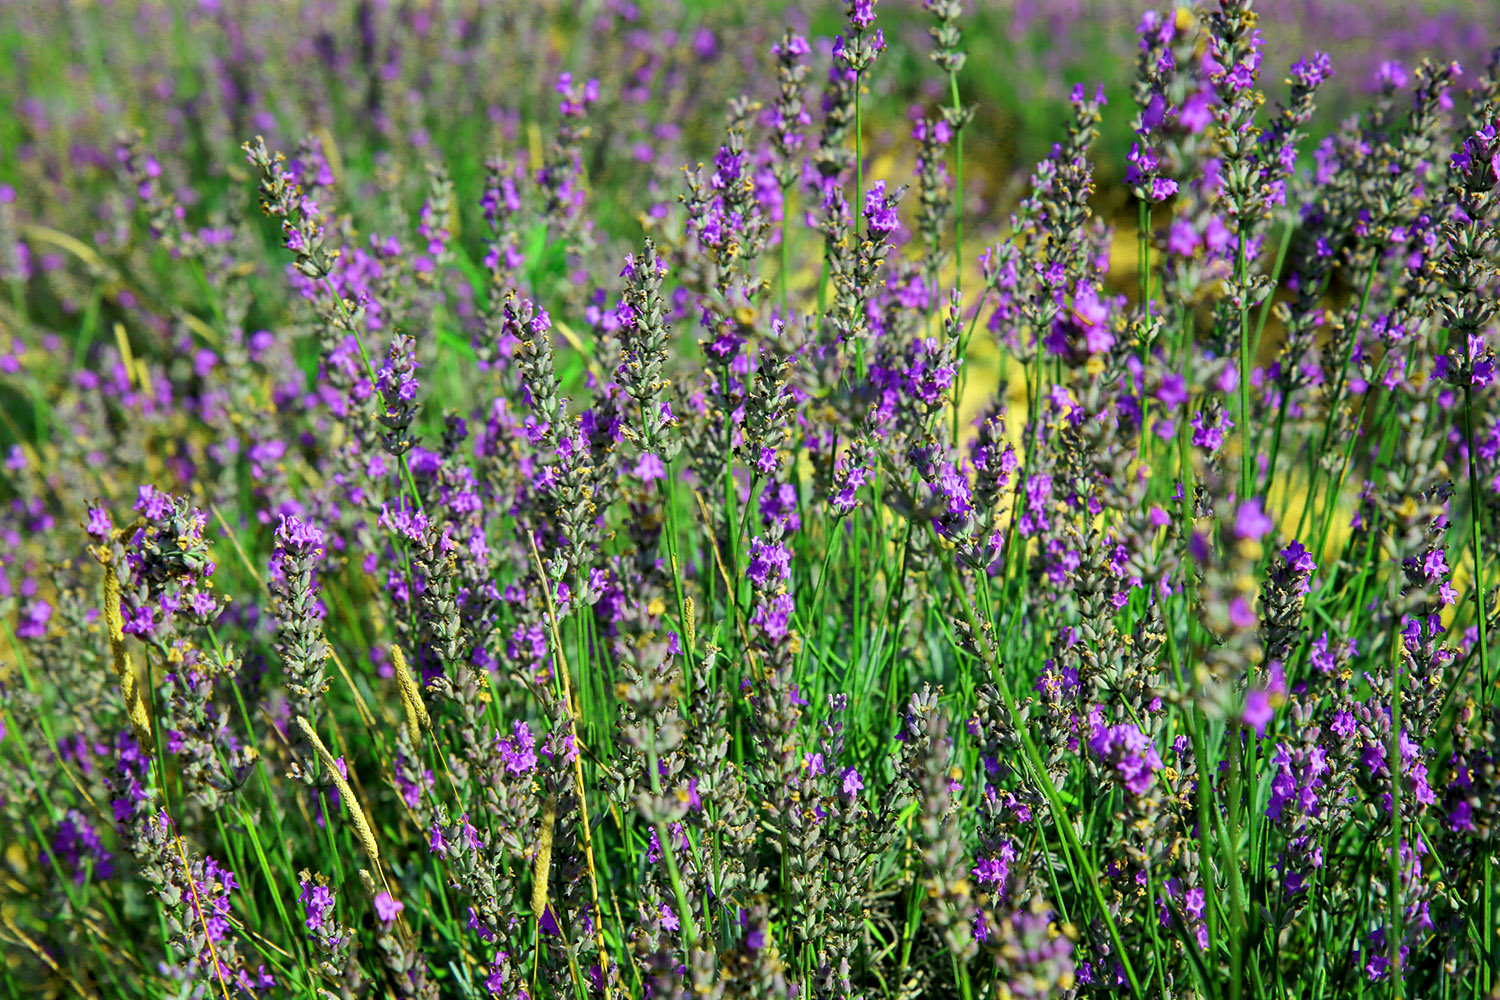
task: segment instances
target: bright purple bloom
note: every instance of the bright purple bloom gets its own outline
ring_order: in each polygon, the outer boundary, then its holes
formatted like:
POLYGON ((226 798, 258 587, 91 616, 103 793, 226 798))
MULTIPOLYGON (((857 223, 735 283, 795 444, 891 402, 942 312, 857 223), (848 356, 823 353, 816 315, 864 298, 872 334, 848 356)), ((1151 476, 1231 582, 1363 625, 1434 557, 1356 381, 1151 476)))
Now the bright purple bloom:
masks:
POLYGON ((758 589, 767 590, 788 579, 790 575, 791 552, 784 546, 777 542, 766 542, 758 537, 752 539, 749 562, 746 571, 747 576, 758 589))
POLYGON ((382 891, 374 898, 374 907, 379 920, 388 924, 394 921, 399 913, 404 909, 404 904, 392 898, 388 892, 382 891))
POLYGON ((899 222, 896 207, 896 198, 886 194, 887 189, 885 181, 876 181, 870 186, 865 197, 864 215, 871 235, 878 240, 887 237, 898 228, 899 222))
POLYGON ((304 906, 306 914, 305 925, 309 931, 317 931, 322 929, 329 913, 334 907, 334 895, 328 887, 309 880, 301 881, 301 892, 299 899, 304 906))
POLYGON ((1237 510, 1234 528, 1235 535, 1242 539, 1259 540, 1274 530, 1274 523, 1264 511, 1262 503, 1259 499, 1252 498, 1241 503, 1237 510))
POLYGON ((1244 712, 1241 717, 1243 723, 1254 730, 1258 737, 1265 737, 1266 727, 1275 715, 1267 692, 1256 689, 1252 689, 1247 692, 1244 712))
POLYGON ((509 738, 500 738, 496 743, 507 772, 511 774, 520 774, 527 773, 535 769, 538 760, 535 748, 535 740, 526 722, 519 720, 513 724, 513 736, 509 738))
POLYGON ((644 452, 640 457, 632 473, 647 483, 657 480, 665 479, 667 475, 666 467, 658 455, 651 452, 644 452))
POLYGON ((1135 726, 1128 722, 1109 727, 1104 723, 1101 709, 1096 707, 1090 714, 1091 731, 1088 742, 1089 747, 1104 766, 1118 774, 1121 782, 1132 794, 1143 795, 1149 789, 1153 774, 1163 763, 1151 740, 1135 726))

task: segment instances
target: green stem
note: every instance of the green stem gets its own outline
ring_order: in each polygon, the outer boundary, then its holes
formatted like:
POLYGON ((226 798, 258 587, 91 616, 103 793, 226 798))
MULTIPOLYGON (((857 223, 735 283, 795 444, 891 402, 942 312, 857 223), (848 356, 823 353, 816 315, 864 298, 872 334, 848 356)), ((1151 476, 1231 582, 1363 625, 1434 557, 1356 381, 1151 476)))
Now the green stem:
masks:
MULTIPOLYGON (((1247 303, 1242 297, 1239 308, 1239 362, 1238 385, 1241 451, 1240 497, 1242 502, 1251 498, 1254 480, 1254 458, 1250 433, 1250 404, 1249 395, 1250 367, 1252 362, 1247 303)), ((1236 259, 1236 271, 1240 295, 1247 295, 1247 283, 1246 236, 1242 228, 1239 235, 1236 259)))
MULTIPOLYGON (((670 838, 670 832, 665 823, 657 819, 653 823, 668 871, 669 878, 679 909, 679 916, 689 960, 698 943, 696 924, 675 857, 675 847, 670 838)), ((661 790, 654 730, 648 722, 646 745, 647 763, 651 789, 654 797, 660 797, 661 790)))
POLYGON ((1274 287, 1278 284, 1288 250, 1291 236, 1294 227, 1290 219, 1283 227, 1282 235, 1272 273, 1273 288, 1261 306, 1255 329, 1253 352, 1258 357, 1267 320, 1275 299, 1274 287))
POLYGON ((1402 830, 1401 813, 1401 747, 1400 738, 1402 723, 1401 681, 1403 640, 1398 633, 1393 642, 1391 728, 1386 749, 1391 785, 1391 817, 1389 883, 1389 923, 1387 929, 1387 945, 1390 962, 1391 995, 1399 1000, 1404 994, 1404 970, 1401 965, 1401 944, 1404 937, 1404 917, 1401 895, 1401 867, 1400 854, 1402 830))
POLYGON ((855 75, 854 89, 855 120, 854 125, 856 182, 855 199, 852 212, 854 225, 855 245, 858 246, 861 238, 863 211, 863 203, 862 194, 863 190, 862 121, 862 90, 863 82, 862 71, 855 75))
POLYGON ((787 204, 791 186, 782 187, 782 216, 780 222, 780 244, 779 248, 780 262, 780 273, 781 311, 784 318, 788 313, 789 255, 788 238, 788 219, 790 212, 787 204))
MULTIPOLYGON (((1480 510, 1483 500, 1475 457, 1476 441, 1474 429, 1471 379, 1466 379, 1464 386, 1464 419, 1467 450, 1467 466, 1470 498, 1471 546, 1473 553, 1477 610, 1478 648, 1481 682, 1480 699, 1483 706, 1488 706, 1492 698, 1488 648, 1487 604, 1482 549, 1482 534, 1480 510)), ((1469 352, 1467 335, 1464 337, 1466 358, 1469 352)), ((1471 358, 1465 370, 1473 364, 1471 358)))
POLYGON ((963 246, 963 142, 964 132, 961 121, 962 105, 959 94, 956 71, 950 71, 949 76, 950 89, 954 109, 960 119, 960 123, 955 130, 955 184, 954 205, 955 227, 955 289, 962 290, 963 246))
POLYGON ((1331 437, 1358 334, 1359 327, 1368 304, 1369 297, 1378 268, 1378 261, 1370 265, 1361 294, 1360 303, 1353 322, 1346 326, 1347 338, 1342 361, 1337 374, 1334 391, 1329 400, 1327 413, 1317 449, 1308 456, 1308 493, 1302 514, 1299 518, 1297 536, 1301 535, 1308 514, 1312 511, 1317 492, 1318 480, 1317 472, 1319 457, 1325 452, 1331 437))
MULTIPOLYGON (((968 600, 953 559, 942 559, 945 572, 964 619, 975 639, 974 646, 998 688, 1005 708, 1020 738, 1023 750, 1037 783, 1047 800, 1051 814, 1068 852, 1072 854, 1090 890, 1099 915, 1105 924, 1113 948, 1124 970, 1134 996, 1141 998, 1145 995, 1103 894, 1098 876, 1079 840, 1073 825, 1073 819, 1059 795, 1032 738, 1026 719, 1020 712, 1001 665, 996 663, 988 646, 987 633, 981 626, 972 603, 968 600)), ((941 538, 930 524, 929 531, 934 544, 941 546, 941 538)))
MULTIPOLYGON (((1464 386, 1464 416, 1470 501, 1471 538, 1474 566, 1478 653, 1480 669, 1480 704, 1486 710, 1493 699, 1488 652, 1488 610, 1486 594, 1480 509, 1483 500, 1479 485, 1476 461, 1472 398, 1472 378, 1466 378, 1464 386)), ((1492 911, 1493 901, 1493 864, 1488 852, 1483 852, 1479 859, 1483 870, 1481 931, 1484 952, 1477 978, 1487 994, 1493 994, 1495 966, 1495 925, 1492 911)), ((1473 366, 1467 332, 1463 334, 1467 372, 1473 366)))

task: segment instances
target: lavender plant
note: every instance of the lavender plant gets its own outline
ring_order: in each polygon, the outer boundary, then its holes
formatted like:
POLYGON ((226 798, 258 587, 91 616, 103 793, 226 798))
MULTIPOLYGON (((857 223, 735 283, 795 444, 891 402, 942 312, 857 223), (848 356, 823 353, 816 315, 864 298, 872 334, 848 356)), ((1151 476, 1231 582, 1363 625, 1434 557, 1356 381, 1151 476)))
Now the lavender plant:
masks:
POLYGON ((0 486, 0 986, 8 996, 667 998, 1500 997, 1500 649, 1500 405, 1496 398, 1500 57, 1380 62, 1365 107, 1348 112, 1342 59, 1314 49, 1281 59, 1292 26, 1247 0, 1136 12, 1116 79, 1069 81, 1037 163, 1001 168, 985 63, 996 11, 952 0, 699 11, 698 6, 297 3, 297 19, 238 4, 133 3, 18 8, 0 36, 35 48, 3 76, 18 113, 0 126, 0 421, 6 476, 0 486))

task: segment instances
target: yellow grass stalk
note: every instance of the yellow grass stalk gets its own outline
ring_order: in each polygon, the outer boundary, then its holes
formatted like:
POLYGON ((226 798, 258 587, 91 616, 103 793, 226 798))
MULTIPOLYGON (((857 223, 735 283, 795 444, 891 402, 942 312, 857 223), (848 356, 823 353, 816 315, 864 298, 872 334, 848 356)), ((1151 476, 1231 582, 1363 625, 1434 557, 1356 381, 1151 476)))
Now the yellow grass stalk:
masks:
POLYGON ((409 669, 400 646, 393 644, 390 649, 392 661, 405 712, 410 739, 414 747, 419 744, 421 731, 431 729, 431 721, 424 704, 419 686, 409 669))
POLYGON ((298 715, 297 724, 331 774, 332 781, 340 793, 355 828, 357 835, 374 869, 381 871, 378 844, 361 805, 353 790, 336 765, 335 759, 306 718, 298 715))

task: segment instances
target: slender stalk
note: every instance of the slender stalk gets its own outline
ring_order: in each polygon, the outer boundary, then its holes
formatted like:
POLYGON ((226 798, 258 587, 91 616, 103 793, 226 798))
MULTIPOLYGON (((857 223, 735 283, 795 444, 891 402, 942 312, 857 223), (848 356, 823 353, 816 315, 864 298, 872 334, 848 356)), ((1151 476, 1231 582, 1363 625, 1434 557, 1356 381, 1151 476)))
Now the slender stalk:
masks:
MULTIPOLYGON (((1473 415, 1472 379, 1465 381, 1463 417, 1466 443, 1471 537, 1471 547, 1474 565, 1474 579, 1478 636, 1478 656, 1480 668, 1480 704, 1487 708, 1493 699, 1488 644, 1488 609, 1484 571, 1481 507, 1484 501, 1476 462, 1476 444, 1473 415)), ((1469 353, 1468 338, 1464 337, 1465 353, 1469 353)), ((1468 358, 1468 367, 1472 366, 1472 358, 1468 358)))
POLYGON ((854 83, 854 102, 855 112, 854 131, 855 153, 855 199, 852 208, 855 242, 857 247, 861 238, 863 215, 862 95, 863 83, 863 71, 857 71, 854 83))
MULTIPOLYGON (((1064 845, 1080 868, 1099 916, 1104 922, 1113 947, 1124 970, 1134 996, 1141 998, 1144 994, 1113 916, 1104 898, 1097 873, 1088 858, 1073 826, 1073 818, 1062 801, 1031 736, 1029 727, 1013 696, 1003 668, 995 661, 987 643, 987 633, 978 620, 976 612, 959 579, 954 560, 943 560, 944 569, 962 615, 975 638, 975 646, 991 677, 995 679, 1005 708, 1021 741, 1023 750, 1034 779, 1046 798, 1055 825, 1061 832, 1064 845)), ((927 525, 934 544, 941 546, 941 538, 932 526, 927 525)))
POLYGON ((788 220, 789 213, 788 199, 791 189, 790 185, 782 187, 782 209, 779 227, 780 231, 779 248, 779 277, 781 305, 782 316, 788 315, 788 307, 790 260, 788 240, 789 233, 788 220))
POLYGON ((1344 354, 1336 376, 1334 391, 1328 402, 1328 410, 1316 450, 1309 453, 1307 498, 1298 525, 1297 534, 1300 535, 1317 496, 1318 478, 1317 472, 1319 459, 1328 446, 1342 401, 1344 388, 1360 325, 1367 307, 1374 279, 1378 271, 1378 259, 1368 270, 1362 290, 1359 305, 1353 322, 1347 326, 1347 342, 1344 346, 1344 354))
MULTIPOLYGON (((1464 386, 1464 430, 1466 443, 1470 517, 1470 538, 1472 551, 1476 608, 1478 654, 1480 674, 1480 703, 1483 711, 1487 711, 1494 697, 1489 658, 1488 615, 1480 509, 1483 503, 1476 462, 1476 442, 1473 417, 1472 378, 1466 378, 1464 386)), ((1492 910, 1494 898, 1494 866, 1487 851, 1481 853, 1480 861, 1483 871, 1480 932, 1483 936, 1483 954, 1481 958, 1481 969, 1475 977, 1487 995, 1494 990, 1496 940, 1492 910)), ((1472 368, 1472 355, 1468 335, 1463 336, 1467 372, 1472 368)))
MULTIPOLYGON (((1240 493, 1241 500, 1251 499, 1254 480, 1254 457, 1250 429, 1250 396, 1249 392, 1250 370, 1252 362, 1247 302, 1241 299, 1239 310, 1239 370, 1238 374, 1239 426, 1241 446, 1240 493)), ((1236 270, 1240 293, 1244 294, 1247 282, 1248 268, 1246 257, 1246 235, 1242 227, 1239 234, 1236 256, 1236 270)))
POLYGON ((1283 226, 1281 239, 1272 272, 1272 288, 1261 305, 1256 324, 1253 345, 1253 356, 1258 357, 1267 320, 1275 300, 1274 288, 1278 285, 1289 247, 1292 233, 1295 227, 1289 219, 1283 226))
POLYGON ((1387 934, 1391 996, 1399 1000, 1404 994, 1404 970, 1401 963, 1401 946, 1404 935, 1404 914, 1402 902, 1401 856, 1402 834, 1401 805, 1401 781, 1402 763, 1401 752, 1402 710, 1401 686, 1403 638, 1398 634, 1393 637, 1391 726, 1386 753, 1390 772, 1391 816, 1389 876, 1388 890, 1389 910, 1387 934))
MULTIPOLYGON (((698 938, 696 924, 675 857, 676 851, 666 824, 658 820, 653 823, 668 870, 669 878, 680 911, 679 916, 685 944, 689 954, 698 947, 698 938)), ((654 731, 648 722, 646 743, 647 767, 653 796, 661 796, 661 788, 654 731)))
MULTIPOLYGON (((955 233, 955 288, 961 291, 963 276, 963 192, 964 130, 961 122, 955 130, 955 188, 954 199, 955 233)), ((954 110, 961 115, 962 107, 955 70, 949 73, 950 92, 954 110)))

